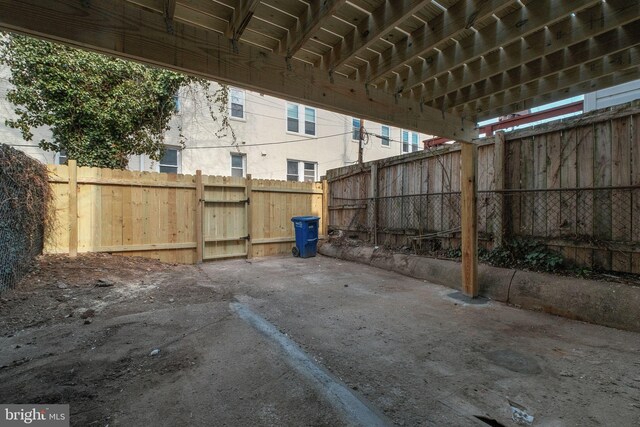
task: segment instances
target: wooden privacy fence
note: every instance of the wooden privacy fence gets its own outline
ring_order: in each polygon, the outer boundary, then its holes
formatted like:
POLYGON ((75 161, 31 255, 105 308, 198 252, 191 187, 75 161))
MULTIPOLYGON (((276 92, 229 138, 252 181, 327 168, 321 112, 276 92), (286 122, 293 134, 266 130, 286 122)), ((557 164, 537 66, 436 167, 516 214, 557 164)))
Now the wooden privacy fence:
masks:
MULTIPOLYGON (((636 103, 615 109, 599 111, 564 121, 498 135, 478 141, 477 197, 479 239, 481 246, 491 249, 514 237, 540 240, 575 264, 608 270, 640 273, 640 104, 636 103)), ((382 245, 396 246, 422 244, 430 250, 457 248, 460 244, 460 146, 445 145, 422 152, 328 171, 330 229, 340 229, 382 245)))
POLYGON ((326 205, 323 189, 327 183, 294 182, 200 175, 182 175, 126 171, 75 166, 75 161, 70 161, 69 166, 49 165, 49 174, 55 197, 56 224, 45 245, 45 253, 105 252, 158 259, 165 262, 188 263, 224 258, 264 256, 290 253, 294 236, 291 216, 314 215, 321 217, 319 230, 325 230, 324 222, 326 205))

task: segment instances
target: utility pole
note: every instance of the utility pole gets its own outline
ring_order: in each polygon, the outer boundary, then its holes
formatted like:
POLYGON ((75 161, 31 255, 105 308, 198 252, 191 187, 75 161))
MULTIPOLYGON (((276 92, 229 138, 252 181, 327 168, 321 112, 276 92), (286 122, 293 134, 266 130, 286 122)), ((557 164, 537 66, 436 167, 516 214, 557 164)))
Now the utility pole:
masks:
POLYGON ((362 164, 363 162, 363 156, 364 134, 364 120, 360 119, 359 140, 358 160, 358 164, 362 164))

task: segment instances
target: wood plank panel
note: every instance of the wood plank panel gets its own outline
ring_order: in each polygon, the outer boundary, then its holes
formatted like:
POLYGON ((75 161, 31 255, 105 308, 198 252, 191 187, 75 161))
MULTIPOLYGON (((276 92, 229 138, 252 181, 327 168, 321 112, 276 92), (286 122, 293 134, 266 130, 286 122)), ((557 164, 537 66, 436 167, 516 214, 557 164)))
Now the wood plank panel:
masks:
MULTIPOLYGON (((100 186, 100 199, 99 201, 100 205, 98 216, 100 219, 100 231, 101 229, 100 239, 95 242, 95 247, 108 246, 114 246, 112 239, 113 228, 112 225, 112 200, 111 187, 105 186, 100 186)), ((113 178, 113 170, 109 169, 103 169, 101 172, 101 176, 107 179, 113 178)))
MULTIPOLYGON (((521 164, 520 157, 521 146, 518 140, 506 142, 506 147, 507 157, 505 167, 506 172, 505 189, 520 189, 520 174, 521 164)), ((521 227, 521 198, 519 193, 507 193, 504 202, 508 213, 504 216, 508 221, 507 235, 518 235, 521 227)))
MULTIPOLYGON (((546 188, 551 189, 558 189, 561 185, 561 174, 560 174, 562 159, 562 136, 561 132, 551 132, 546 135, 547 139, 546 161, 547 165, 546 174, 546 188)), ((547 223, 546 228, 548 237, 553 237, 561 235, 562 221, 561 211, 562 207, 561 198, 563 193, 557 192, 551 192, 547 194, 547 223)))
MULTIPOLYGON (((594 186, 599 187, 611 187, 612 147, 611 121, 605 121, 594 124, 594 186)), ((593 216, 593 235, 596 239, 603 240, 611 240, 612 210, 611 190, 598 190, 593 192, 593 201, 594 205, 593 216)), ((601 269, 607 270, 611 270, 611 252, 604 250, 594 250, 593 256, 594 266, 601 269)))
POLYGON ((55 214, 55 221, 53 227, 49 230, 49 234, 45 240, 44 245, 44 253, 68 253, 69 233, 69 196, 68 173, 68 167, 64 165, 47 165, 49 177, 59 180, 59 182, 53 182, 51 185, 53 196, 53 207, 55 214))
MULTIPOLYGON (((632 156, 631 147, 631 121, 629 117, 623 117, 611 121, 611 186, 628 186, 631 182, 631 160, 632 156)), ((611 199, 611 239, 615 241, 631 241, 632 198, 633 190, 626 190, 612 190, 611 199)), ((631 259, 631 254, 620 251, 612 252, 611 269, 615 271, 632 272, 631 259)))
MULTIPOLYGON (((488 163, 486 157, 485 150, 478 148, 477 151, 477 186, 479 190, 488 186, 489 177, 488 174, 488 163)), ((478 210, 477 221, 477 226, 480 233, 486 232, 487 227, 486 216, 486 197, 482 194, 478 194, 477 205, 478 210)))
MULTIPOLYGON (((635 186, 640 185, 640 114, 636 114, 630 117, 631 137, 631 182, 630 184, 635 186)), ((634 214, 632 218, 631 231, 631 240, 635 242, 640 241, 640 215, 636 214, 640 211, 640 191, 634 190, 632 193, 632 211, 634 214)), ((634 258, 634 266, 636 265, 634 258)))
MULTIPOLYGON (((547 187, 547 135, 542 134, 534 138, 533 143, 533 168, 532 172, 533 178, 533 188, 537 190, 545 190, 547 187)), ((545 192, 535 192, 531 197, 533 205, 532 210, 532 236, 547 237, 547 215, 549 214, 548 197, 549 195, 545 192)))
MULTIPOLYGON (((575 188, 577 185, 577 164, 576 129, 573 128, 561 133, 561 143, 560 188, 575 188)), ((561 235, 571 237, 577 236, 577 219, 576 215, 577 199, 577 193, 572 191, 562 192, 561 203, 561 235)), ((565 254, 575 260, 575 250, 565 254)))
MULTIPOLYGON (((579 166, 577 169, 577 186, 581 188, 589 188, 594 186, 594 124, 584 126, 576 128, 576 152, 577 158, 576 162, 579 166)), ((589 191, 580 191, 577 196, 576 209, 576 231, 578 236, 591 236, 593 232, 594 206, 593 192, 589 191)), ((589 249, 576 248, 576 259, 582 263, 589 266, 593 266, 593 251, 589 249)))
MULTIPOLYGON (((533 163, 534 161, 534 138, 524 138, 520 140, 520 189, 535 189, 535 172, 533 163)), ((517 234, 526 236, 534 234, 534 229, 535 193, 521 193, 520 229, 517 234)))
POLYGON ((492 189, 497 191, 494 195, 493 217, 492 243, 494 248, 503 246, 505 235, 505 203, 505 194, 499 191, 505 190, 505 181, 506 177, 505 164, 505 136, 504 132, 498 132, 493 139, 493 157, 488 160, 492 162, 494 169, 494 179, 492 185, 492 189))
POLYGON ((77 256, 78 250, 78 217, 77 210, 78 212, 77 194, 78 190, 77 185, 77 164, 75 160, 68 160, 69 176, 69 193, 68 197, 69 207, 69 256, 73 257, 77 256))

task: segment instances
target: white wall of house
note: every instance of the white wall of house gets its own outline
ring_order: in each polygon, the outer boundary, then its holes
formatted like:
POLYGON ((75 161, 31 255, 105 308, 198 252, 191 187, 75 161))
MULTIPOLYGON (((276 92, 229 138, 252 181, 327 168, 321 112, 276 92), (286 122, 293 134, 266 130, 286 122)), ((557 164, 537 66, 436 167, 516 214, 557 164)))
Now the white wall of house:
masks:
MULTIPOLYGON (((232 157, 241 155, 243 172, 262 179, 279 179, 294 178, 291 173, 292 162, 299 162, 299 179, 303 179, 305 168, 309 178, 308 164, 315 164, 315 180, 325 174, 327 170, 357 162, 359 141, 353 138, 352 117, 288 102, 277 98, 252 92, 233 89, 231 98, 243 106, 235 109, 236 118, 233 111, 229 120, 236 136, 235 144, 230 136, 219 138, 216 134, 218 126, 213 120, 201 93, 185 91, 180 95, 181 111, 172 122, 173 128, 167 141, 178 141, 177 130, 180 125, 186 140, 181 155, 182 173, 193 173, 200 168, 204 174, 232 175, 232 157), (305 129, 305 117, 313 117, 311 129, 305 129), (295 121, 290 120, 295 108, 298 113, 297 128, 295 121)), ((383 144, 383 140, 375 136, 384 133, 380 124, 365 121, 364 127, 369 135, 363 149, 363 159, 367 161, 402 154, 401 129, 387 127, 389 134, 388 144, 383 144)), ((409 140, 415 142, 417 150, 425 136, 408 134, 409 140)), ((240 163, 236 157, 236 166, 240 163)))
POLYGON ((625 103, 640 99, 640 80, 637 80, 608 88, 585 94, 584 99, 584 110, 585 112, 608 107, 625 103))
POLYGON ((22 137, 21 133, 18 129, 13 129, 5 125, 5 120, 15 118, 14 105, 6 100, 6 93, 10 90, 11 86, 9 82, 10 74, 10 70, 6 67, 0 67, 0 142, 11 146, 24 152, 30 156, 44 163, 55 163, 57 157, 56 153, 44 151, 38 147, 39 140, 48 139, 52 136, 49 129, 45 127, 37 129, 33 131, 33 137, 31 141, 25 141, 22 137))
MULTIPOLYGON (((236 135, 236 142, 229 136, 216 135, 219 126, 212 117, 204 93, 196 87, 181 88, 178 98, 179 111, 171 121, 171 129, 166 136, 167 155, 163 161, 152 161, 146 156, 134 156, 130 158, 129 169, 193 174, 198 168, 206 175, 250 175, 263 179, 318 179, 330 169, 356 163, 358 159, 358 132, 353 132, 353 118, 321 109, 311 109, 303 105, 297 105, 298 121, 291 120, 295 108, 285 100, 249 91, 232 89, 228 108, 231 116, 230 121, 236 135)), ((384 127, 378 123, 364 121, 364 127, 368 135, 363 151, 364 162, 398 155, 418 150, 428 135, 411 133, 395 127, 384 127)), ((0 143, 6 143, 45 163, 59 163, 59 153, 47 152, 38 147, 38 142, 51 136, 47 128, 35 129, 32 142, 23 140, 20 132, 5 125, 4 120, 14 117, 14 106, 6 100, 6 93, 10 89, 8 68, 0 66, 0 143)), ((640 99, 640 80, 585 94, 585 112, 640 99)), ((212 92, 219 87, 212 84, 212 92)), ((213 114, 220 120, 219 114, 213 114)))
MULTIPOLYGON (((170 122, 171 130, 166 134, 165 143, 168 149, 165 161, 153 161, 147 156, 131 156, 128 169, 193 174, 199 169, 206 175, 250 174, 256 179, 319 179, 328 170, 357 162, 359 141, 353 138, 353 117, 297 104, 298 118, 297 125, 291 118, 294 105, 283 100, 253 92, 233 89, 229 100, 230 122, 236 136, 235 143, 230 135, 222 136, 216 134, 220 127, 216 120, 220 120, 219 113, 212 115, 203 92, 196 87, 182 88, 178 96, 178 112, 170 122), (231 102, 235 104, 233 113, 231 102)), ((365 121, 364 127, 368 135, 363 148, 363 161, 375 160, 418 150, 426 136, 396 128, 365 121)), ((45 152, 36 146, 39 139, 51 137, 47 128, 36 131, 33 142, 24 141, 19 132, 0 123, 0 137, 7 143, 46 163, 58 163, 58 153, 45 152)), ((0 82, 0 111, 4 117, 13 117, 13 107, 6 99, 8 71, 5 67, 0 82)), ((218 85, 212 84, 211 91, 218 89, 218 85)))

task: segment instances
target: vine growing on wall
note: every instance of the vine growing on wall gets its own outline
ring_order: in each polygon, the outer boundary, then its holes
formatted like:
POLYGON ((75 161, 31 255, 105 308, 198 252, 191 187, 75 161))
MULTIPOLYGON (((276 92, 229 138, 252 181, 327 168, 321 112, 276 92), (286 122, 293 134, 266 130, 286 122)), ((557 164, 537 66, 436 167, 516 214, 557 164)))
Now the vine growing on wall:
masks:
MULTIPOLYGON (((235 134, 228 119, 228 87, 223 85, 214 91, 210 91, 210 83, 206 80, 162 69, 111 57, 21 35, 1 34, 0 39, 0 62, 11 69, 10 82, 13 86, 7 94, 8 100, 15 105, 15 117, 6 120, 5 124, 20 131, 26 141, 33 140, 33 129, 47 125, 51 130, 51 138, 38 141, 40 147, 49 151, 66 152, 67 157, 77 160, 78 165, 122 169, 127 166, 129 156, 144 154, 157 161, 162 158, 166 133, 170 128, 169 122, 176 112, 176 97, 180 88, 198 86, 204 89, 211 118, 219 127, 216 133, 219 137, 230 135, 235 142, 235 134)), ((180 137, 179 143, 185 145, 182 130, 178 128, 180 137)))

